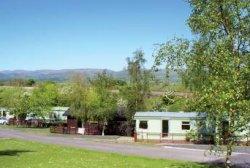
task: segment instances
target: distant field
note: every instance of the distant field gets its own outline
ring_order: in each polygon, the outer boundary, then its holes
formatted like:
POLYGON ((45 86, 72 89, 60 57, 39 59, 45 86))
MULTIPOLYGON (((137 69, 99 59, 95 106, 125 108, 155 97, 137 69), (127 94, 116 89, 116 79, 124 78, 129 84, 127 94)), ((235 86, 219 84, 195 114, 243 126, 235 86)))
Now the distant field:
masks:
POLYGON ((163 83, 156 84, 152 84, 151 88, 149 88, 153 91, 165 91, 170 90, 178 92, 188 92, 190 91, 186 89, 184 85, 180 83, 176 83, 168 84, 168 85, 163 82, 163 83))
POLYGON ((116 154, 100 152, 97 152, 86 150, 68 147, 63 147, 55 145, 49 145, 40 143, 11 139, 0 139, 0 166, 6 168, 15 168, 13 167, 23 168, 80 168, 78 167, 85 168, 124 168, 208 168, 208 166, 202 164, 170 160, 156 159, 151 159, 143 157, 132 156, 128 156, 116 154))

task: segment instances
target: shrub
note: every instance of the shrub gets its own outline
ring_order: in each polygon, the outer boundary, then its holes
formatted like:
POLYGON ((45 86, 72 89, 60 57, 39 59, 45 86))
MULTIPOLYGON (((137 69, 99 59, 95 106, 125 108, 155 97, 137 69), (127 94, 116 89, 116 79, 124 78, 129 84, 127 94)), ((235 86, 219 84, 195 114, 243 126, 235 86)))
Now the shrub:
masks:
POLYGON ((197 131, 196 131, 192 129, 191 130, 187 132, 186 137, 186 141, 194 141, 198 140, 198 135, 197 131))

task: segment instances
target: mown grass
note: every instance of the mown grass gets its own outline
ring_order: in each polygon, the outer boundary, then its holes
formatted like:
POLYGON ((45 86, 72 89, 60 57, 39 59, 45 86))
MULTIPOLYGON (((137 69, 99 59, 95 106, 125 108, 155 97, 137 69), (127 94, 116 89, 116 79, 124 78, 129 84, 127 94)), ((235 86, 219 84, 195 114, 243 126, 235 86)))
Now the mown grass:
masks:
POLYGON ((176 161, 172 160, 155 159, 151 159, 143 157, 133 156, 128 156, 111 153, 98 152, 75 148, 69 147, 64 147, 55 145, 51 145, 34 142, 12 139, 0 139, 0 167, 9 168, 49 168, 51 167, 56 168, 85 168, 124 168, 164 168, 206 168, 209 166, 196 163, 176 161))

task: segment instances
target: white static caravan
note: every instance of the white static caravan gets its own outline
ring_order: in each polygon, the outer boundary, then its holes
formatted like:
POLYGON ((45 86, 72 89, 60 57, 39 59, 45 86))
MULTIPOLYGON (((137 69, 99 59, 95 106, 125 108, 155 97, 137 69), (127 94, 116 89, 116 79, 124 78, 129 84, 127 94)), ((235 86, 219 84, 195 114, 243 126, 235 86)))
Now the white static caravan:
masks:
POLYGON ((51 118, 55 120, 65 121, 67 120, 67 116, 63 116, 65 115, 63 114, 69 110, 69 107, 53 107, 52 110, 50 119, 51 118))
POLYGON ((186 133, 190 130, 196 130, 196 120, 204 118, 206 116, 199 114, 201 113, 193 112, 136 112, 134 116, 134 120, 136 120, 136 127, 137 139, 142 140, 140 139, 149 140, 185 140, 186 138, 186 133))
POLYGON ((38 116, 37 117, 35 113, 31 113, 27 114, 26 119, 26 120, 33 119, 44 119, 48 122, 53 121, 65 121, 66 123, 67 117, 63 115, 65 112, 69 110, 69 107, 52 107, 51 112, 50 111, 49 115, 43 116, 45 117, 38 116))
POLYGON ((0 117, 6 117, 7 120, 9 120, 9 119, 14 117, 14 115, 11 115, 8 109, 1 107, 0 108, 0 117))

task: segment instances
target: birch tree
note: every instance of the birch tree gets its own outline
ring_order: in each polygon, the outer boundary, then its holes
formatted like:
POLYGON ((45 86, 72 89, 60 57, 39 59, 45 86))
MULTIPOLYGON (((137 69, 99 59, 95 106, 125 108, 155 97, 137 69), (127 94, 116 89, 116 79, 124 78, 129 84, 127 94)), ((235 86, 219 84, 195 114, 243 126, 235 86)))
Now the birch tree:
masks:
POLYGON ((185 40, 176 40, 160 45, 155 55, 156 66, 162 63, 174 69, 182 69, 183 81, 194 91, 196 106, 196 110, 207 112, 209 121, 214 124, 215 129, 215 144, 218 149, 225 151, 225 163, 226 167, 231 167, 230 158, 234 147, 241 137, 237 136, 238 133, 249 128, 246 127, 250 121, 250 56, 249 52, 250 48, 250 17, 249 19, 250 4, 248 0, 209 0, 205 1, 197 0, 189 0, 192 10, 191 15, 188 21, 189 26, 196 37, 195 41, 188 42, 185 40))

